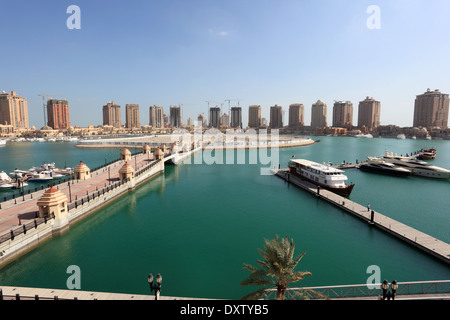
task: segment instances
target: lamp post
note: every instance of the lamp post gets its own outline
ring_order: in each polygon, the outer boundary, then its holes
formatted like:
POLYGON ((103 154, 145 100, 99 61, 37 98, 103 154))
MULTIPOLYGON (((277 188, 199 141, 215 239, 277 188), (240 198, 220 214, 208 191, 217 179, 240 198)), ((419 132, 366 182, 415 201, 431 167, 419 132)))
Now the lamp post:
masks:
POLYGON ((150 292, 156 291, 155 292, 155 300, 159 300, 158 299, 161 289, 162 278, 161 274, 158 273, 156 277, 156 284, 153 284, 154 276, 150 273, 148 277, 148 281, 150 288, 150 292))
POLYGON ((70 202, 72 202, 71 193, 71 188, 70 181, 68 181, 69 192, 70 202))

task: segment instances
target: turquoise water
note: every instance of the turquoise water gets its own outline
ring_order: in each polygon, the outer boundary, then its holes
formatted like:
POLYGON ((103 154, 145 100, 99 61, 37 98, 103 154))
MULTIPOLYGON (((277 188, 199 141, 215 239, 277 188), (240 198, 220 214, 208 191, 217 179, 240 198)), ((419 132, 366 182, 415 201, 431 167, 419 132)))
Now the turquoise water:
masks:
MULTIPOLYGON (((297 254, 307 251, 298 268, 313 273, 299 284, 305 286, 364 284, 369 276, 366 271, 371 264, 381 268, 381 279, 403 281, 450 280, 450 268, 445 264, 376 229, 340 210, 273 176, 260 176, 260 165, 236 164, 166 166, 166 172, 71 227, 69 232, 52 239, 0 270, 0 284, 66 289, 67 266, 78 265, 81 270, 81 290, 148 294, 147 273, 163 274, 162 295, 192 297, 238 299, 253 289, 238 285, 249 273, 241 269, 244 262, 254 265, 260 257, 257 250, 263 247, 263 239, 287 235, 295 240, 297 254)), ((372 208, 402 222, 450 243, 449 182, 416 177, 403 178, 384 176, 348 169, 346 173, 355 185, 351 199, 363 204, 370 203, 372 208)), ((290 157, 305 158, 320 162, 350 162, 384 154, 385 149, 402 154, 433 146, 439 151, 433 163, 450 169, 450 141, 399 140, 393 139, 360 139, 345 137, 317 137, 322 141, 312 146, 280 150, 280 165, 285 168, 290 157)), ((54 161, 61 167, 72 158, 71 166, 82 160, 90 166, 94 167, 118 157, 119 149, 89 150, 73 148, 73 144, 63 143, 16 143, 0 149, 0 170, 12 171, 18 163, 24 163, 21 167, 27 168, 45 161, 54 161)))

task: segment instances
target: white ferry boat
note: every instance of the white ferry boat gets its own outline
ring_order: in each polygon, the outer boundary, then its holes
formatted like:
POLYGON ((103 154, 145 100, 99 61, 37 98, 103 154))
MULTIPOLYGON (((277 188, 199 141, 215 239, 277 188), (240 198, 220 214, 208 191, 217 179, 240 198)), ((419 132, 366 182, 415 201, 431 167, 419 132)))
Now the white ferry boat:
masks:
POLYGON ((450 179, 450 170, 436 166, 424 161, 416 159, 413 157, 408 157, 398 156, 394 154, 390 153, 385 153, 383 159, 388 162, 392 163, 398 166, 406 168, 412 171, 412 174, 415 175, 433 178, 450 179))
POLYGON ((353 190, 354 184, 346 184, 347 177, 342 170, 329 166, 303 159, 291 159, 288 165, 289 169, 289 172, 294 174, 302 179, 306 180, 318 186, 343 196, 348 197, 353 190))

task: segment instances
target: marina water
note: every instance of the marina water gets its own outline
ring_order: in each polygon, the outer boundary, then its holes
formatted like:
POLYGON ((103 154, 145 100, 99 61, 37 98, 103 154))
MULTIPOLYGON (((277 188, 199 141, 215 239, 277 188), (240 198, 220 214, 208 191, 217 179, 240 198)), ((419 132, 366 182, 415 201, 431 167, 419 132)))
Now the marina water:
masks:
MULTIPOLYGON (((364 284, 372 274, 367 271, 369 267, 375 265, 381 269, 381 280, 413 281, 450 280, 450 269, 448 265, 377 229, 339 209, 274 176, 259 175, 262 164, 249 164, 185 164, 178 166, 166 166, 165 172, 74 225, 63 235, 49 240, 0 270, 0 285, 67 289, 68 267, 75 264, 81 271, 81 290, 143 294, 150 294, 147 279, 148 273, 163 274, 162 296, 238 299, 255 288, 243 287, 239 284, 249 273, 241 268, 244 262, 255 265, 260 256, 257 248, 263 248, 265 238, 271 239, 276 234, 293 238, 296 244, 296 254, 307 252, 296 269, 313 273, 296 286, 316 286, 364 284)), ((356 185, 349 199, 364 205, 370 203, 372 209, 450 244, 450 181, 412 176, 408 177, 393 177, 364 172, 357 169, 346 169, 346 175, 356 185)), ((450 169, 450 141, 434 140, 361 139, 349 137, 315 137, 321 141, 311 146, 279 150, 281 168, 285 167, 292 156, 320 162, 336 163, 362 161, 368 156, 381 156, 386 150, 403 155, 428 147, 436 147, 437 157, 429 162, 450 169)), ((55 162, 57 167, 74 166, 81 160, 92 168, 119 157, 120 149, 107 149, 95 150, 74 148, 74 143, 62 142, 16 142, 0 148, 0 169, 8 173, 16 168, 27 169, 46 161, 55 162)))

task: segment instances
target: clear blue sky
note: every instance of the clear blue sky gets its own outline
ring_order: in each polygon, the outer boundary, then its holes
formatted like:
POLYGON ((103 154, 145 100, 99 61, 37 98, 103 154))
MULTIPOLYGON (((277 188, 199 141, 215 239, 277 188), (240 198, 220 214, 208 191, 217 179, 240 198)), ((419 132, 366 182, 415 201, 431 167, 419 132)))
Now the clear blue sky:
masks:
POLYGON ((102 124, 102 106, 112 99, 123 107, 123 123, 125 103, 140 104, 141 124, 148 124, 148 107, 155 104, 162 105, 167 113, 170 105, 183 104, 184 122, 189 117, 196 119, 200 112, 207 114, 207 100, 225 103, 224 108, 228 111, 227 99, 239 99, 247 125, 248 105, 261 104, 264 116, 268 118, 270 105, 279 104, 286 110, 291 103, 304 103, 306 124, 310 124, 311 104, 320 99, 328 104, 328 120, 330 124, 333 100, 351 100, 354 106, 354 124, 357 124, 357 103, 370 95, 381 102, 381 124, 412 125, 415 96, 431 88, 450 94, 450 0, 388 0, 384 1, 338 0, 165 0, 101 1, 97 0, 9 1, 0 0, 0 17, 1 43, 0 50, 0 91, 15 91, 28 99, 30 123, 40 128, 43 124, 42 93, 69 100, 71 124, 81 126, 102 124), (81 30, 70 30, 66 27, 67 7, 73 4, 81 8, 81 30), (370 4, 380 7, 381 29, 368 29, 366 22, 370 15, 366 11, 370 4))

